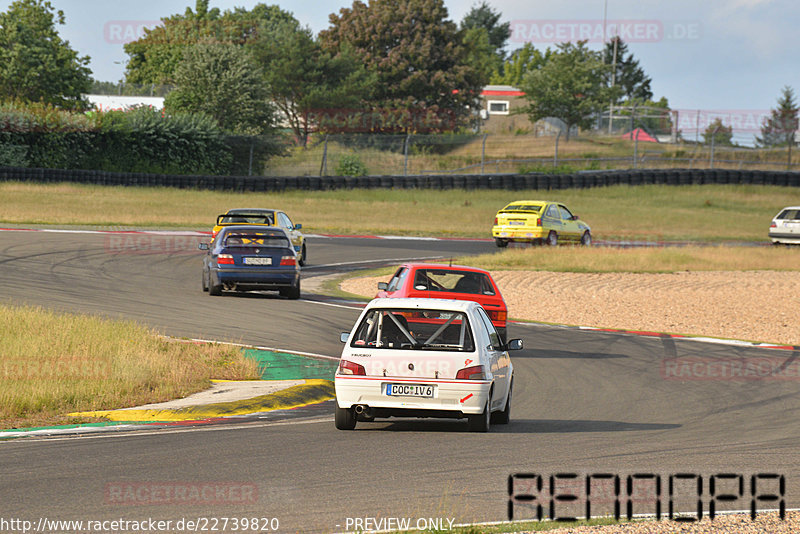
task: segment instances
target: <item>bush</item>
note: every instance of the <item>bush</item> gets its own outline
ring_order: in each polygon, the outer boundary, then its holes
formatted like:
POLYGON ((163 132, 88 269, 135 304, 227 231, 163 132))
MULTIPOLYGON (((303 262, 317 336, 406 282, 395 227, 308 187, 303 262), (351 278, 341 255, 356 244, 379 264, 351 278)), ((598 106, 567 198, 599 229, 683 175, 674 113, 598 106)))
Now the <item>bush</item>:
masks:
POLYGON ((336 168, 336 175, 341 176, 366 176, 368 172, 367 168, 358 156, 354 154, 341 156, 336 168))

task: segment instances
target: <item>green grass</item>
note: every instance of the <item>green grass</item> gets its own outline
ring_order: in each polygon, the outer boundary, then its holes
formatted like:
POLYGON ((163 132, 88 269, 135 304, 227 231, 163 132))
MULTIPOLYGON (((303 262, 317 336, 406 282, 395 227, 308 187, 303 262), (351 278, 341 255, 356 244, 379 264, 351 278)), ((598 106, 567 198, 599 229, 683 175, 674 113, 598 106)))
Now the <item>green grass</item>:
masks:
POLYGON ((522 199, 555 199, 565 203, 591 226, 595 239, 693 240, 702 241, 765 241, 769 221, 783 206, 800 204, 800 189, 774 186, 619 186, 578 190, 537 191, 461 190, 382 190, 289 191, 282 193, 241 193, 155 188, 92 186, 76 184, 28 184, 5 182, 0 184, 0 222, 7 224, 85 225, 106 227, 179 228, 210 230, 218 214, 235 207, 273 207, 283 209, 309 233, 380 234, 451 237, 489 237, 495 213, 510 201, 522 199))
POLYGON ((179 398, 210 387, 210 379, 259 379, 257 363, 244 357, 240 349, 222 345, 186 343, 164 339, 149 329, 130 321, 111 320, 92 316, 58 313, 32 307, 0 306, 0 403, 0 428, 19 428, 77 422, 72 418, 63 417, 65 413, 120 408, 179 398))

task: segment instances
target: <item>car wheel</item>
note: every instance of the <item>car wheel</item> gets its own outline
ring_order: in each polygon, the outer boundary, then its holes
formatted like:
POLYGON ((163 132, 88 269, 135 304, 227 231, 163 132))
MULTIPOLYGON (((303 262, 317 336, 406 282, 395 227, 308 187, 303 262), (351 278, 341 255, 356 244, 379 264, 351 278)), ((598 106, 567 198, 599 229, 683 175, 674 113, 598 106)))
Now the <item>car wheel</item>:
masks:
POLYGON ((511 403, 513 387, 513 378, 509 388, 507 400, 504 410, 493 415, 492 422, 499 424, 508 424, 510 421, 510 417, 511 403))
POLYGON ((488 432, 490 425, 490 420, 491 416, 489 399, 488 398, 483 413, 474 415, 469 415, 468 418, 469 430, 473 432, 488 432))
POLYGON ((202 289, 204 292, 208 292, 209 290, 207 282, 205 270, 202 274, 202 289))
POLYGON ((208 292, 210 296, 220 296, 222 293, 222 285, 214 285, 212 282, 211 276, 209 273, 208 286, 208 292))
POLYGON ((497 238, 495 238, 495 242, 496 246, 500 248, 504 248, 508 246, 509 241, 505 239, 497 238))
POLYGON ((550 231, 546 240, 546 244, 549 246, 556 246, 558 243, 558 237, 555 231, 550 231))
POLYGON ((581 245, 588 246, 592 244, 592 238, 590 233, 587 229, 583 234, 580 241, 581 245))
POLYGON ((303 266, 306 264, 307 254, 305 241, 302 246, 301 251, 300 257, 298 261, 299 266, 303 266))
POLYGON ((352 408, 341 408, 337 405, 335 409, 335 427, 340 430, 353 430, 356 425, 356 417, 352 408))
POLYGON ((298 281, 297 285, 289 288, 285 288, 280 290, 280 294, 292 300, 296 300, 300 298, 300 282, 298 281))

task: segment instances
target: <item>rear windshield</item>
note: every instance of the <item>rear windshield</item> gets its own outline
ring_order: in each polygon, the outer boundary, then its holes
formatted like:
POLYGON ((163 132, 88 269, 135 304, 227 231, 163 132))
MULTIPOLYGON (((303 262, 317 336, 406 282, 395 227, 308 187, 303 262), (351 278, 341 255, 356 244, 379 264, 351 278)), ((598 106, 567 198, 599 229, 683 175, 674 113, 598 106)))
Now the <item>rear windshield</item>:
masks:
POLYGON ((272 214, 231 214, 218 217, 218 225, 231 224, 253 224, 274 225, 274 219, 272 214))
POLYGON ((543 205, 508 205, 501 211, 506 212, 527 212, 538 213, 542 209, 543 205))
POLYGON ((460 312, 433 310, 375 309, 367 313, 359 325, 351 342, 351 347, 373 347, 391 349, 407 349, 474 352, 474 344, 469 322, 466 316, 460 312))
POLYGON ((273 247, 284 248, 289 248, 289 241, 283 233, 249 233, 229 232, 224 237, 223 246, 227 248, 273 247))
POLYGON ((785 220, 800 220, 800 209, 785 209, 781 213, 776 219, 785 220))
POLYGON ((495 295, 493 284, 486 274, 477 272, 439 269, 417 269, 414 279, 414 289, 418 290, 451 292, 481 295, 495 295))

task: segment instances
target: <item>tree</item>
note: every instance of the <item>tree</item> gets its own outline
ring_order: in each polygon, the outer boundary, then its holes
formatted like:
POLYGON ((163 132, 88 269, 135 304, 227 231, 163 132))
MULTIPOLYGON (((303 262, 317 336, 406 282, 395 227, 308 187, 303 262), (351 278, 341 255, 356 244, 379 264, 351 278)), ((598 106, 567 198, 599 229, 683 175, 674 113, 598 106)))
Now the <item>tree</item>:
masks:
POLYGON ((297 27, 292 24, 284 24, 259 33, 259 38, 252 40, 247 46, 262 69, 268 94, 278 109, 288 122, 298 140, 305 146, 310 129, 315 127, 324 131, 325 127, 319 123, 318 116, 358 108, 369 95, 374 85, 374 75, 369 74, 362 65, 345 47, 335 57, 324 51, 313 35, 310 29, 297 27))
POLYGON ((471 30, 485 29, 486 36, 492 60, 493 71, 500 72, 503 66, 503 62, 505 59, 505 46, 511 34, 510 26, 510 22, 500 23, 501 14, 490 7, 486 1, 482 1, 480 4, 474 5, 469 12, 465 15, 460 24, 461 31, 466 34, 471 30))
POLYGON ((495 73, 491 80, 492 83, 510 85, 516 87, 520 87, 524 76, 527 72, 539 69, 545 64, 552 54, 550 47, 543 53, 535 48, 532 43, 525 43, 522 48, 515 50, 504 63, 501 73, 495 73))
POLYGON ((231 44, 200 44, 187 48, 184 56, 175 73, 176 89, 169 93, 165 101, 166 111, 174 112, 204 113, 214 118, 223 130, 234 133, 249 134, 259 134, 270 130, 274 122, 273 110, 265 91, 261 72, 246 50, 231 44))
POLYGON ((567 126, 566 139, 569 140, 569 131, 572 126, 589 127, 595 119, 594 114, 614 97, 614 92, 603 83, 603 76, 608 67, 602 62, 600 53, 589 50, 586 46, 586 41, 580 41, 576 44, 564 43, 557 45, 557 49, 541 68, 527 72, 524 76, 520 88, 524 91, 528 105, 524 110, 529 116, 532 123, 547 117, 555 117, 564 121, 567 126))
POLYGON ((87 66, 90 60, 88 56, 80 57, 70 46, 68 41, 62 41, 54 25, 65 23, 64 13, 60 10, 56 12, 48 0, 15 0, 6 12, 0 14, 0 92, 6 99, 16 99, 26 102, 42 102, 66 109, 88 109, 88 102, 81 96, 91 88, 91 71, 87 66))
POLYGON ((733 130, 732 126, 725 126, 720 118, 717 118, 709 124, 703 134, 705 144, 710 144, 713 142, 717 146, 733 146, 732 138, 733 136, 733 130))
POLYGON ((188 7, 184 14, 162 18, 163 25, 150 29, 146 29, 144 37, 125 45, 124 50, 130 56, 126 69, 126 81, 130 83, 149 84, 174 84, 174 74, 187 48, 199 43, 209 43, 242 45, 259 36, 259 33, 284 23, 299 24, 291 13, 282 10, 277 6, 258 4, 249 11, 242 8, 236 8, 232 11, 228 10, 221 14, 218 8, 208 10, 208 0, 197 0, 195 11, 188 7))
POLYGON ((781 96, 777 100, 778 107, 771 110, 770 116, 764 120, 761 130, 761 137, 756 137, 756 144, 762 147, 780 147, 787 146, 791 148, 795 144, 795 136, 798 129, 798 105, 796 101, 793 89, 786 85, 782 90, 781 96))
POLYGON ((368 5, 356 0, 350 8, 342 8, 339 13, 330 15, 330 27, 320 33, 319 38, 324 50, 336 55, 347 46, 368 71, 376 74, 376 88, 374 94, 374 107, 390 110, 402 110, 407 117, 394 130, 408 131, 453 129, 470 116, 471 110, 479 108, 479 96, 484 81, 478 71, 468 63, 468 51, 455 24, 447 18, 448 14, 443 0, 408 0, 400 3, 390 0, 371 0, 368 5), (422 125, 417 117, 426 117, 426 122, 422 125), (428 122, 432 117, 439 125, 428 122))
POLYGON ((618 86, 621 90, 619 96, 629 100, 635 100, 644 101, 652 99, 653 95, 650 86, 652 80, 644 72, 639 63, 632 54, 627 54, 628 48, 621 38, 615 36, 605 47, 603 54, 604 63, 610 66, 604 77, 608 86, 618 86))

